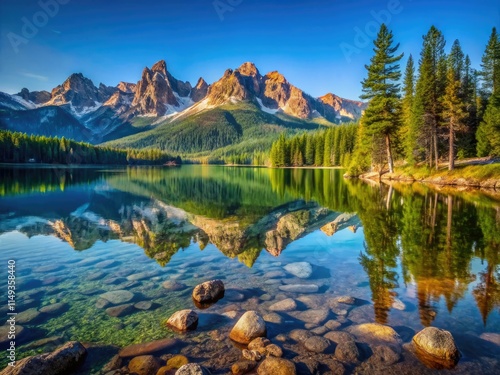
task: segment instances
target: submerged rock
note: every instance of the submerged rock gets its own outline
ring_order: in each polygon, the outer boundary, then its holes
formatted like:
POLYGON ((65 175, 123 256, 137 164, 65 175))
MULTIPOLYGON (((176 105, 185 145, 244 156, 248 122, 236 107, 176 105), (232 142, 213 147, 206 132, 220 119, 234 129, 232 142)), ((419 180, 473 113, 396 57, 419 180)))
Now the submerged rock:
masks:
POLYGON ((83 362, 88 352, 80 342, 69 342, 53 352, 25 358, 17 362, 15 367, 8 367, 2 371, 2 375, 25 375, 29 374, 34 375, 43 375, 47 374, 56 375, 66 375, 71 373, 79 367, 83 362))
POLYGON ((294 299, 289 298, 275 303, 269 307, 269 310, 274 311, 279 311, 283 312, 296 310, 297 309, 297 305, 294 299))
POLYGON ((310 277, 311 276, 313 271, 312 268, 311 264, 307 262, 296 262, 298 263, 293 263, 287 264, 284 268, 287 272, 297 277, 302 279, 306 279, 310 277))
POLYGON ((220 299, 224 297, 225 288, 223 282, 220 280, 213 280, 197 285, 194 289, 192 295, 193 300, 199 304, 203 305, 208 304, 212 304, 216 302, 220 299))
POLYGON ((318 285, 312 284, 292 284, 288 285, 283 285, 279 286, 280 290, 285 292, 300 293, 306 294, 307 293, 317 293, 319 289, 318 285))
POLYGON ((114 317, 122 317, 130 314, 136 310, 132 304, 123 304, 125 305, 121 305, 108 308, 105 311, 109 316, 114 317))
POLYGON ((31 324, 35 322, 40 318, 41 314, 36 308, 32 308, 19 313, 16 317, 16 323, 23 324, 31 324))
POLYGON ((355 335, 359 341, 367 343, 371 345, 386 345, 394 349, 396 352, 401 353, 402 340, 398 333, 392 328, 388 326, 376 323, 367 323, 347 328, 350 332, 355 335))
POLYGON ((135 344, 125 347, 118 353, 121 358, 127 358, 139 356, 149 354, 151 354, 169 349, 171 349, 179 343, 179 341, 175 339, 168 338, 147 343, 135 344))
POLYGON ((175 280, 168 280, 164 282, 163 281, 162 287, 165 289, 169 291, 178 291, 187 288, 187 286, 186 285, 175 280))
POLYGON ((258 337, 266 337, 266 325, 264 320, 254 311, 248 311, 241 317, 231 331, 229 337, 233 340, 240 343, 245 344, 249 344, 253 340, 258 337))
POLYGON ((117 290, 108 292, 105 293, 100 295, 100 298, 104 299, 115 305, 118 305, 126 303, 130 301, 134 298, 134 294, 131 292, 124 290, 117 290))
POLYGON ((38 310, 42 313, 51 314, 58 314, 66 310, 68 306, 66 303, 53 303, 55 304, 48 305, 41 308, 38 310))
POLYGON ((330 309, 318 309, 316 310, 308 310, 296 313, 292 313, 289 315, 291 315, 297 319, 302 321, 306 323, 309 323, 317 325, 321 324, 326 321, 330 313, 330 309))
POLYGON ((128 368, 130 372, 139 375, 156 375, 160 367, 160 363, 158 359, 150 355, 145 355, 143 356, 134 357, 129 363, 128 368))
POLYGON ((455 367, 461 357, 460 353, 450 332, 433 327, 427 327, 415 335, 412 341, 418 357, 423 363, 429 367, 438 369, 443 368, 449 369, 455 367))
POLYGON ((329 340, 323 337, 317 336, 313 336, 304 341, 304 346, 308 351, 318 353, 324 353, 327 351, 331 344, 329 340))
POLYGON ((142 301, 135 304, 134 305, 135 308, 139 310, 150 310, 153 306, 153 302, 149 301, 142 301))
POLYGON ((337 346, 335 350, 335 357, 343 362, 350 363, 355 363, 360 360, 360 353, 358 348, 354 341, 348 341, 344 342, 340 342, 337 346))
POLYGON ((182 310, 175 313, 167 320, 166 324, 170 327, 179 332, 185 332, 191 330, 196 330, 198 323, 198 315, 195 311, 191 310, 182 310))
MULTIPOLYGON (((12 340, 9 338, 10 332, 10 325, 2 325, 4 326, 0 326, 0 345, 3 345, 8 343, 12 340)), ((19 340, 26 332, 24 327, 16 324, 15 327, 15 331, 16 339, 19 340)))

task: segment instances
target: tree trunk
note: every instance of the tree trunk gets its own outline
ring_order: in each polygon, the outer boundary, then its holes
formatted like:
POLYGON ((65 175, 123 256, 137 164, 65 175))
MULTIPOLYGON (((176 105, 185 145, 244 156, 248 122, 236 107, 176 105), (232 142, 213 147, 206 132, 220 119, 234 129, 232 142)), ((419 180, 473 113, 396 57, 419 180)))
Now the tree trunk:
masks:
POLYGON ((453 124, 454 123, 450 122, 449 137, 449 169, 451 172, 454 168, 454 157, 455 159, 454 150, 454 131, 453 124))
POLYGON ((394 173, 394 165, 392 155, 391 145, 390 138, 390 137, 387 133, 386 138, 386 147, 388 162, 389 167, 389 171, 391 174, 394 173))
POLYGON ((437 127, 438 126, 434 125, 433 134, 433 144, 435 160, 435 169, 437 170, 439 169, 438 146, 437 131, 437 127))

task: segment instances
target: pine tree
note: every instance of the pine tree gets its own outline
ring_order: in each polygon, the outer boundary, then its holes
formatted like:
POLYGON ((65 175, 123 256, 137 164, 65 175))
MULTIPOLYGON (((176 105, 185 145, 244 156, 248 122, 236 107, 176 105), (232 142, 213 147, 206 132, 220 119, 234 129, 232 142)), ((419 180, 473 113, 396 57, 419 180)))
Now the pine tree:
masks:
POLYGON ((500 38, 495 27, 493 27, 489 40, 482 58, 481 70, 482 84, 482 90, 487 99, 495 92, 500 89, 500 78, 499 74, 500 66, 500 38))
POLYGON ((419 76, 416 87, 415 106, 414 110, 416 123, 415 128, 417 135, 417 149, 425 150, 426 157, 430 166, 435 165, 436 170, 438 167, 439 156, 438 141, 438 128, 442 120, 442 100, 446 86, 446 60, 444 49, 446 43, 442 34, 435 26, 432 26, 429 31, 424 37, 419 68, 419 76))
POLYGON ((414 163, 414 151, 416 143, 416 136, 414 128, 415 119, 414 114, 415 79, 415 70, 413 57, 410 54, 407 64, 404 77, 403 92, 404 96, 402 102, 402 129, 401 136, 403 143, 404 153, 407 161, 412 164, 414 163))
POLYGON ((454 170, 455 148, 455 133, 462 128, 466 117, 465 106, 460 96, 461 87, 461 83, 452 64, 450 64, 447 77, 447 85, 445 95, 443 99, 444 110, 443 114, 448 126, 449 134, 449 170, 454 170))
POLYGON ((483 103, 487 103, 483 121, 480 125, 476 134, 477 144, 477 152, 478 156, 500 155, 500 134, 498 133, 500 128, 500 38, 496 31, 494 27, 482 59, 482 69, 481 73, 482 81, 482 92, 481 94, 483 103))
POLYGON ((374 49, 375 55, 372 57, 370 65, 365 66, 368 72, 367 78, 362 81, 363 89, 363 94, 360 98, 370 100, 369 104, 363 117, 367 135, 372 138, 374 144, 379 137, 385 139, 385 148, 387 161, 390 173, 394 172, 393 154, 391 140, 398 130, 400 122, 399 95, 399 86, 398 82, 401 76, 400 67, 397 63, 404 55, 395 55, 399 45, 393 46, 393 33, 383 24, 382 24, 374 44, 374 49))

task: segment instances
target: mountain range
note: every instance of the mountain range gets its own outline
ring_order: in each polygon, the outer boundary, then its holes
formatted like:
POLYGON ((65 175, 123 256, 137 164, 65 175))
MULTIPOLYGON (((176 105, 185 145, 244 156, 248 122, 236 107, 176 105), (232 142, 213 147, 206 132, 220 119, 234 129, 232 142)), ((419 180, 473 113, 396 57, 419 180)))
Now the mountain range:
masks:
POLYGON ((73 74, 51 91, 30 91, 25 88, 15 95, 0 92, 0 129, 24 132, 30 134, 65 137, 97 144, 106 143, 122 147, 153 147, 186 154, 204 153, 208 154, 221 149, 225 152, 249 152, 267 147, 281 132, 294 133, 357 120, 366 106, 365 103, 341 98, 330 93, 316 99, 290 83, 283 75, 276 71, 262 75, 253 63, 247 62, 234 70, 228 69, 219 80, 210 85, 201 77, 195 85, 174 78, 168 70, 166 62, 161 60, 150 68, 146 67, 137 83, 120 82, 117 86, 96 85, 80 73, 73 74))

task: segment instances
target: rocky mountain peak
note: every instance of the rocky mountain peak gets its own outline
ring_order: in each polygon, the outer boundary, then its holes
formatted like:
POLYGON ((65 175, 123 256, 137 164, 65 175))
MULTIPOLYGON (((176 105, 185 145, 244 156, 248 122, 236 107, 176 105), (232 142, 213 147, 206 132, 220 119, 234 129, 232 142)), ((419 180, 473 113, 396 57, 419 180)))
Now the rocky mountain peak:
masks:
POLYGON ((132 83, 125 82, 121 81, 117 86, 118 90, 119 90, 125 93, 135 93, 136 89, 136 84, 132 83))
POLYGON ((257 68, 254 63, 249 62, 245 62, 237 69, 240 73, 241 75, 245 76, 249 76, 253 77, 260 76, 260 74, 257 68))
POLYGON ((207 83, 204 79, 200 77, 195 87, 192 89, 190 97, 195 102, 197 102, 201 100, 206 96, 208 92, 209 86, 207 83))
POLYGON ((164 75, 165 78, 167 74, 167 66, 165 61, 164 60, 160 60, 151 67, 151 71, 154 72, 158 72, 164 75))
POLYGON ((18 96, 27 101, 29 101, 35 104, 42 104, 48 102, 51 98, 51 94, 47 91, 36 91, 30 92, 27 88, 23 88, 20 93, 16 94, 18 96))
POLYGON ((267 73, 265 77, 266 80, 269 80, 275 83, 285 84, 289 83, 288 82, 284 76, 282 74, 277 71, 272 71, 274 72, 267 73))

